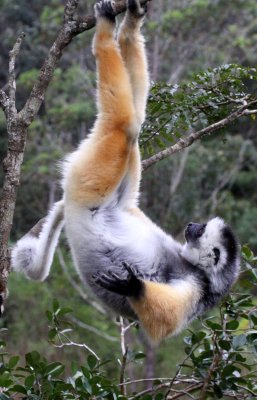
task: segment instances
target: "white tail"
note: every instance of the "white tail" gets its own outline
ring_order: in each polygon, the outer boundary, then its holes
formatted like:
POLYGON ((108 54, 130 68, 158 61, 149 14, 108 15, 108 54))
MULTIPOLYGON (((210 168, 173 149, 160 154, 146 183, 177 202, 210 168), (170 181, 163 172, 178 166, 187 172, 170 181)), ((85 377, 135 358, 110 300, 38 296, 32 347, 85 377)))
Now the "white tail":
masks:
POLYGON ((11 260, 11 269, 23 273, 29 278, 43 281, 48 276, 51 266, 56 246, 62 229, 64 225, 64 218, 63 214, 64 204, 63 200, 55 203, 53 207, 45 218, 41 219, 32 229, 17 242, 12 251, 11 260))

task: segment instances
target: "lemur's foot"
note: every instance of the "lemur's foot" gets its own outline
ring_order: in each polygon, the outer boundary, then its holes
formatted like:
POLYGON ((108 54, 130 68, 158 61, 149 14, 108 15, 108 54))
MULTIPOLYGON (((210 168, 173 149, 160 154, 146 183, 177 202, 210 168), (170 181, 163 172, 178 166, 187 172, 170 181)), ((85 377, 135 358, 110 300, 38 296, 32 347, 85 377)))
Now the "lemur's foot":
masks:
POLYGON ((137 18, 143 18, 147 11, 147 7, 148 1, 142 6, 141 7, 140 0, 127 0, 127 8, 132 15, 137 18))
POLYGON ((110 270, 103 274, 99 273, 92 276, 95 283, 103 288, 113 292, 120 295, 137 298, 143 294, 144 288, 144 283, 136 276, 134 271, 131 266, 128 266, 125 262, 122 265, 127 272, 126 279, 120 276, 110 270))
POLYGON ((115 23, 115 17, 116 15, 114 9, 115 2, 110 0, 100 0, 99 2, 95 4, 94 8, 95 14, 96 19, 100 17, 105 18, 111 22, 115 23))

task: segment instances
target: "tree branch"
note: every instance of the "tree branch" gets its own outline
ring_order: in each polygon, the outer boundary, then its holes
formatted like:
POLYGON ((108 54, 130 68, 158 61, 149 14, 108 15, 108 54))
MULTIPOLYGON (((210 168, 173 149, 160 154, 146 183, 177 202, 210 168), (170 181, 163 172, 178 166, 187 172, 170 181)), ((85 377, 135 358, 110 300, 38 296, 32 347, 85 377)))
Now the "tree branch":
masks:
POLYGON ((15 97, 16 93, 16 88, 15 69, 16 57, 17 57, 20 51, 22 40, 25 36, 25 33, 21 33, 18 37, 14 46, 12 50, 10 51, 9 56, 9 77, 8 81, 9 101, 9 116, 14 116, 17 114, 16 105, 16 101, 15 97))
POLYGON ((5 90, 0 90, 0 106, 4 112, 7 119, 8 114, 9 102, 9 98, 5 92, 3 91, 5 90))
POLYGON ((251 110, 248 108, 256 104, 257 104, 257 100, 252 101, 243 105, 223 119, 210 125, 209 126, 180 139, 179 139, 177 143, 163 150, 143 161, 142 164, 143 171, 145 170, 157 162, 158 162, 183 149, 192 145, 195 141, 200 139, 204 136, 224 127, 234 121, 246 115, 256 114, 256 110, 251 110))

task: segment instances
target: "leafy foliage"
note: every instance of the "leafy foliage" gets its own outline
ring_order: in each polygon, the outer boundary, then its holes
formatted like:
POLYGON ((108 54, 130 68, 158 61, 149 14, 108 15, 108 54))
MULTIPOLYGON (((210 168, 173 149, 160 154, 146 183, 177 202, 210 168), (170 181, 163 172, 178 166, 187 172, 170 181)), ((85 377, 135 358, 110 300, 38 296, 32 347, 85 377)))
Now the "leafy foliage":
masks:
POLYGON ((248 68, 233 64, 229 64, 202 72, 194 75, 192 81, 179 85, 172 85, 158 82, 153 85, 148 105, 148 118, 144 126, 141 137, 141 144, 147 155, 153 154, 159 149, 164 149, 169 145, 175 143, 177 139, 187 135, 193 130, 199 130, 208 126, 222 119, 238 109, 238 107, 243 105, 246 99, 250 102, 255 102, 256 97, 249 89, 247 82, 252 81, 257 82, 257 72, 255 68, 248 68))
MULTIPOLYGON (((79 366, 76 361, 72 360, 69 366, 69 373, 67 366, 60 362, 50 362, 43 357, 36 350, 26 354, 24 366, 20 361, 20 356, 10 356, 6 353, 4 340, 0 342, 1 349, 0 382, 2 389, 0 399, 6 400, 18 395, 23 399, 90 399, 94 398, 119 399, 140 399, 145 400, 154 398, 160 400, 173 393, 192 393, 200 398, 221 398, 228 396, 233 398, 252 399, 257 396, 257 387, 256 382, 257 376, 255 358, 257 354, 257 322, 256 301, 243 290, 245 283, 257 288, 257 258, 246 244, 242 249, 242 254, 245 266, 240 284, 241 289, 240 293, 231 294, 220 304, 219 312, 216 316, 206 317, 201 321, 201 329, 194 331, 189 331, 189 335, 184 338, 186 359, 179 365, 177 372, 173 378, 163 380, 162 378, 153 379, 151 388, 147 391, 125 394, 123 387, 133 383, 128 379, 119 384, 116 379, 110 379, 103 366, 114 361, 105 360, 101 362, 96 354, 85 344, 77 344, 70 339, 71 324, 67 316, 72 310, 66 307, 61 307, 57 300, 53 300, 52 309, 45 312, 49 324, 48 339, 55 347, 79 346, 90 353, 85 364, 79 366)), ((145 355, 141 352, 131 353, 126 362, 139 362, 145 355)))

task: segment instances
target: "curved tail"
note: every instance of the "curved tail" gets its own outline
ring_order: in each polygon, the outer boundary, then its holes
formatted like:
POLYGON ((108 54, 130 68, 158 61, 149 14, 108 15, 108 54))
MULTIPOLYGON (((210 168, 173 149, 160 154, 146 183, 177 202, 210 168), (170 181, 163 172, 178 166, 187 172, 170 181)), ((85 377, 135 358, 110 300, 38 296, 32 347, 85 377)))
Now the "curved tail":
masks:
POLYGON ((45 218, 41 219, 31 230, 18 241, 12 250, 11 259, 11 269, 15 271, 23 272, 27 277, 35 280, 39 280, 43 281, 49 274, 56 246, 62 229, 64 225, 64 217, 63 213, 64 207, 64 203, 63 200, 55 203, 53 207, 45 218))

